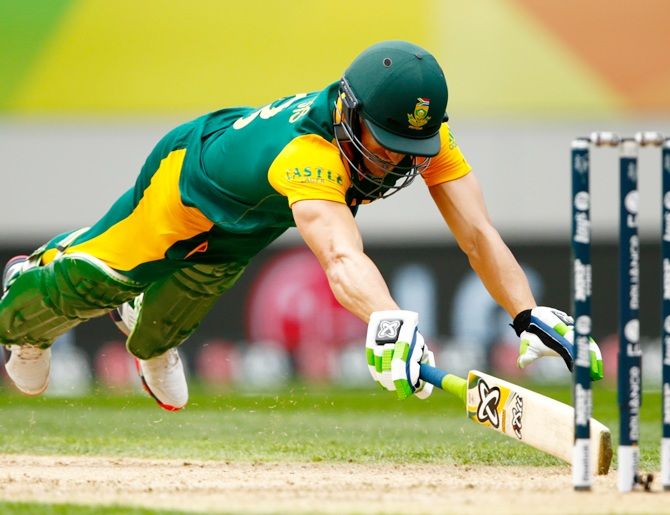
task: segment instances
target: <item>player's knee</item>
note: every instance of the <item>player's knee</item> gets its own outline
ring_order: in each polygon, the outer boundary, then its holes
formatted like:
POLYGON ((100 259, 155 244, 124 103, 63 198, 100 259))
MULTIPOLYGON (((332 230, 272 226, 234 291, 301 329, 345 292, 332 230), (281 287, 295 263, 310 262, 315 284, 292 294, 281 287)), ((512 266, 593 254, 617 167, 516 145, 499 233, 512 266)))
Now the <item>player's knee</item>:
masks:
POLYGON ((76 318, 89 318, 103 314, 139 294, 143 290, 141 285, 123 276, 92 256, 82 255, 71 255, 62 257, 43 268, 43 278, 41 282, 41 289, 44 296, 51 303, 55 310, 67 317, 76 318))
POLYGON ((50 345, 58 336, 82 321, 105 313, 114 307, 139 294, 142 289, 141 285, 128 280, 94 258, 93 257, 62 257, 45 266, 36 267, 21 273, 0 301, 0 343, 7 345, 27 343, 42 345, 50 345))
POLYGON ((200 264, 180 270, 174 274, 175 279, 179 284, 180 289, 184 291, 188 291, 190 295, 194 297, 201 296, 205 297, 214 295, 218 296, 234 285, 244 271, 246 265, 238 263, 227 263, 219 265, 204 265, 200 264))

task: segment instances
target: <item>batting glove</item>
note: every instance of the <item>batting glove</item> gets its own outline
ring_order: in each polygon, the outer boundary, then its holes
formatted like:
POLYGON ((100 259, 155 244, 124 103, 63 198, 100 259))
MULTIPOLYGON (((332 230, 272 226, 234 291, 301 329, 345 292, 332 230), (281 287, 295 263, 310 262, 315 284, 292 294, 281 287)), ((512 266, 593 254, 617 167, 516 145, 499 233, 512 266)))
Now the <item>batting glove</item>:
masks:
MULTIPOLYGON (((539 358, 547 356, 561 356, 569 370, 573 370, 575 352, 574 347, 574 319, 562 311, 547 307, 537 307, 523 311, 516 316, 512 324, 517 336, 521 338, 517 363, 520 368, 524 368, 539 358)), ((590 366, 590 372, 591 380, 599 380, 603 378, 603 365, 601 352, 595 341, 591 338, 589 342, 590 366)))
POLYGON ((418 313, 404 310, 391 310, 372 313, 368 325, 366 344, 366 353, 369 370, 374 380, 387 390, 396 392, 399 399, 404 399, 412 395, 424 400, 431 395, 433 387, 430 383, 420 380, 419 376, 421 364, 435 365, 434 355, 427 347, 423 337, 418 330, 418 313))

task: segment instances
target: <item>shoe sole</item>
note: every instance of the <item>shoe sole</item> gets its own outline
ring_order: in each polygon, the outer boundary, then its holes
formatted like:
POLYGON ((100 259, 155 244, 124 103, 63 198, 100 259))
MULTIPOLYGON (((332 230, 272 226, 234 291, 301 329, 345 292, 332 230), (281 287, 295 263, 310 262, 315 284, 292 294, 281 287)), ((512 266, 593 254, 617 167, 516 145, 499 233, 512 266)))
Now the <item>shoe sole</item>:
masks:
POLYGON ((18 391, 28 396, 38 396, 45 392, 48 388, 49 382, 47 381, 45 385, 41 390, 37 391, 27 391, 20 389, 15 383, 14 385, 18 391))
POLYGON ((180 407, 172 406, 168 404, 162 402, 152 391, 148 385, 142 373, 139 358, 134 358, 137 371, 142 383, 144 389, 156 402, 161 408, 167 411, 174 412, 179 411, 185 407, 186 405, 180 407))

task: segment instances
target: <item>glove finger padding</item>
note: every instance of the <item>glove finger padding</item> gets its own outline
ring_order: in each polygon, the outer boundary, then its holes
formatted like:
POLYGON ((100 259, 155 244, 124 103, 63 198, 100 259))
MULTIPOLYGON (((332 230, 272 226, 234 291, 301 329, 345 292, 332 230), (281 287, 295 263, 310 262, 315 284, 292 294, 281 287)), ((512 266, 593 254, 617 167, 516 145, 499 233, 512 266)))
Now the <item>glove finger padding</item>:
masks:
POLYGON ((393 382, 391 374, 391 364, 395 348, 395 344, 386 344, 382 345, 376 345, 374 349, 366 349, 368 362, 368 368, 374 380, 383 388, 390 391, 395 391, 395 385, 393 382))
MULTIPOLYGON (((593 382, 604 378, 604 366, 601 352, 597 344, 593 338, 589 338, 589 348, 590 370, 590 377, 593 382)), ((574 326, 570 326, 568 331, 565 335, 565 338, 574 345, 574 326)))
POLYGON ((422 335, 415 329, 411 339, 403 340, 399 338, 394 351, 391 371, 397 394, 399 399, 404 399, 412 395, 419 385, 420 364, 424 354, 425 348, 425 343, 422 335))
POLYGON ((600 380, 604 378, 604 366, 601 352, 598 345, 592 337, 589 340, 590 370, 590 377, 592 381, 600 380))

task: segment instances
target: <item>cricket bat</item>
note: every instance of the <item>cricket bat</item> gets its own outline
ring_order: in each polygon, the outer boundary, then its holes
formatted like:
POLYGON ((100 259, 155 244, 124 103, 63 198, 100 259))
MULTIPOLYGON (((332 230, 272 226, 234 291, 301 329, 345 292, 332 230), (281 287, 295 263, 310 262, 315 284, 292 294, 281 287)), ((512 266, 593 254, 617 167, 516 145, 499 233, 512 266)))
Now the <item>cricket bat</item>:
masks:
MULTIPOLYGON (((466 414, 473 422, 497 431, 539 450, 570 463, 573 459, 574 431, 574 410, 571 406, 514 384, 476 370, 469 371, 467 380, 428 365, 421 365, 420 378, 456 396, 466 405, 466 414)), ((594 474, 607 475, 613 454, 610 429, 592 417, 590 421, 591 441, 591 461, 594 474)))

